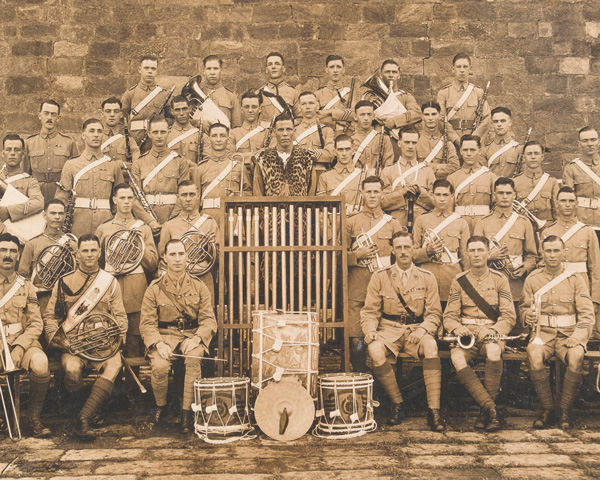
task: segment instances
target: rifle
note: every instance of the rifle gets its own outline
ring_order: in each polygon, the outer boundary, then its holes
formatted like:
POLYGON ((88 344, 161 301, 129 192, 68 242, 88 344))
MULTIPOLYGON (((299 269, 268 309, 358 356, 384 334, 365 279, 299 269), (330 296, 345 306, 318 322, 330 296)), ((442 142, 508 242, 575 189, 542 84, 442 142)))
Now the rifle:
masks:
POLYGON ((483 109, 485 104, 489 89, 490 85, 490 81, 488 81, 481 99, 477 106, 473 123, 472 131, 475 131, 479 125, 482 119, 483 115, 483 109))
POLYGON ((148 120, 148 126, 140 144, 140 150, 142 150, 142 147, 148 139, 149 135, 149 127, 152 120, 155 116, 161 115, 167 106, 174 92, 176 86, 174 84, 170 90, 159 110, 151 116, 148 120))

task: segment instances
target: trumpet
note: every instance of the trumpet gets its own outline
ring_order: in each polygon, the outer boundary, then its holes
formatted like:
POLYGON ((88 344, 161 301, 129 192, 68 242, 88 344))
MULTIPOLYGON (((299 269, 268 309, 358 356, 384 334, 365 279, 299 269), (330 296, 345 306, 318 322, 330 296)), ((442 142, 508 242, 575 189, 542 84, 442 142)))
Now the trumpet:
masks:
POLYGON ((20 370, 15 366, 11 356, 4 326, 0 319, 0 329, 2 340, 2 345, 4 352, 4 357, 2 357, 2 364, 4 368, 2 375, 6 377, 6 381, 7 399, 1 387, 0 388, 0 400, 2 403, 3 410, 9 435, 12 440, 20 440, 22 437, 19 423, 19 419, 16 404, 8 374, 16 372, 20 370))
POLYGON ((424 237, 423 247, 433 243, 440 242, 443 247, 443 252, 435 253, 431 257, 432 262, 437 263, 442 263, 443 253, 446 253, 449 258, 452 265, 453 265, 459 262, 459 260, 448 248, 444 243, 437 233, 432 229, 426 229, 424 237))
MULTIPOLYGON (((377 253, 376 252, 374 256, 366 259, 361 259, 358 263, 367 267, 371 273, 384 269, 385 267, 377 253)), ((362 247, 368 247, 375 244, 372 239, 363 229, 361 232, 356 238, 356 245, 355 250, 362 247)))
MULTIPOLYGON (((489 260, 489 267, 499 271, 504 272, 510 279, 514 271, 514 267, 508 255, 506 258, 495 260, 489 260)), ((493 238, 490 238, 490 250, 494 248, 499 249, 501 248, 501 244, 493 238)))
MULTIPOLYGON (((462 336, 456 336, 450 335, 442 337, 441 340, 448 343, 452 346, 457 346, 467 350, 475 346, 476 338, 474 334, 462 336)), ((503 341, 515 340, 524 338, 528 335, 525 333, 513 336, 496 333, 486 335, 483 339, 481 343, 493 343, 503 341)))
POLYGON ((534 296, 534 301, 532 305, 532 311, 536 317, 535 335, 530 344, 539 345, 544 345, 544 341, 541 337, 541 296, 534 296))
POLYGON ((532 224, 535 230, 538 231, 544 227, 547 222, 544 220, 539 219, 525 206, 524 202, 520 202, 516 200, 513 200, 513 210, 518 214, 526 216, 532 224))

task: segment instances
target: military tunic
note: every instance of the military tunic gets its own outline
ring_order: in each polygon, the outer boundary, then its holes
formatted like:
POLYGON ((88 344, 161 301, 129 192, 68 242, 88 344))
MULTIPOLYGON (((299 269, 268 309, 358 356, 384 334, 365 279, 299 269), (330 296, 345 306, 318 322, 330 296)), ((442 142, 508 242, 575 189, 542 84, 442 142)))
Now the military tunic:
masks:
MULTIPOLYGON (((330 196, 337 187, 350 175, 357 170, 352 164, 344 165, 337 163, 333 168, 323 173, 319 178, 316 195, 325 195, 330 196)), ((355 178, 342 188, 338 195, 342 196, 346 203, 346 209, 348 210, 354 206, 358 207, 360 196, 359 191, 361 187, 360 184, 361 178, 365 179, 365 175, 361 172, 355 176, 355 178)))
POLYGON ((251 165, 251 160, 253 155, 264 147, 264 141, 270 125, 266 122, 257 122, 253 124, 249 124, 248 122, 243 122, 242 126, 234 128, 230 132, 230 142, 233 146, 233 151, 234 151, 243 155, 247 165, 251 165), (260 126, 260 130, 258 131, 238 146, 238 143, 249 133, 253 131, 260 126))
POLYGON ((361 327, 365 335, 376 331, 376 339, 382 341, 390 351, 396 355, 400 352, 400 346, 417 358, 419 343, 411 347, 411 344, 398 345, 400 339, 405 341, 409 334, 418 328, 423 328, 429 334, 435 337, 441 323, 442 313, 436 279, 434 275, 427 270, 411 265, 408 271, 408 280, 403 284, 400 277, 404 272, 394 264, 390 269, 376 272, 372 276, 368 284, 364 305, 361 311, 361 327), (415 316, 422 317, 421 322, 407 325, 391 320, 384 319, 388 315, 409 315, 398 298, 398 290, 402 295, 404 300, 415 316))
MULTIPOLYGON (((402 185, 399 181, 394 188, 394 181, 399 178, 402 173, 417 165, 417 160, 409 162, 400 156, 397 162, 383 169, 381 173, 381 178, 384 184, 384 194, 382 198, 381 205, 382 209, 392 215, 403 225, 407 225, 408 203, 402 192, 402 185)), ((416 199, 414 205, 414 214, 413 219, 424 213, 433 209, 433 203, 431 197, 431 193, 435 177, 433 170, 427 165, 426 165, 404 179, 406 186, 417 185, 420 187, 420 194, 416 199)))
MULTIPOLYGON (((574 162, 576 161, 572 161, 564 167, 563 174, 563 185, 568 186, 574 189, 578 200, 577 217, 583 222, 597 229, 596 227, 600 228, 600 184, 597 183, 574 162)), ((591 161, 587 158, 581 158, 581 161, 586 165, 598 176, 600 176, 600 155, 596 154, 591 161)))
POLYGON ((513 179, 515 186, 516 197, 519 202, 524 203, 527 209, 540 220, 552 220, 554 217, 554 204, 558 193, 559 187, 556 178, 550 176, 538 194, 529 203, 525 200, 539 182, 542 175, 543 171, 530 172, 525 169, 522 174, 518 175, 513 179))
POLYGON ((35 134, 29 137, 25 140, 25 155, 23 165, 23 171, 32 175, 39 183, 45 201, 51 200, 54 196, 57 188, 56 183, 61 179, 61 172, 67 160, 78 155, 78 149, 74 140, 59 132, 55 131, 50 134, 44 133, 35 134))
MULTIPOLYGON (((112 216, 109 202, 112 195, 113 187, 124 181, 120 165, 112 161, 107 161, 89 170, 82 175, 76 185, 73 185, 75 176, 85 167, 98 159, 95 154, 84 151, 82 155, 67 162, 62 172, 61 183, 66 190, 74 189, 77 197, 73 216, 72 233, 78 237, 82 235, 95 232, 96 228, 112 216)), ((55 197, 68 204, 69 193, 59 188, 55 197)))
POLYGON ((495 174, 499 177, 513 177, 516 170, 518 158, 522 151, 523 147, 520 143, 509 148, 501 154, 497 156, 490 164, 489 160, 496 152, 503 148, 515 138, 514 132, 509 132, 503 137, 499 137, 495 134, 491 135, 484 143, 481 149, 481 154, 485 160, 485 165, 495 174))
MULTIPOLYGON (((407 111, 401 114, 391 116, 394 123, 394 128, 401 128, 405 126, 415 124, 421 122, 422 118, 420 108, 413 95, 404 91, 400 90, 395 92, 394 93, 407 111)), ((368 91, 363 94, 364 99, 372 102, 376 105, 382 103, 379 96, 371 91, 368 91)))
MULTIPOLYGON (((593 229, 586 225, 581 228, 574 234, 570 238, 565 241, 565 261, 563 265, 573 271, 580 273, 590 290, 592 302, 600 303, 600 251, 598 239, 593 229)), ((571 228, 577 222, 577 218, 565 219, 559 218, 558 220, 548 225, 540 234, 542 240, 551 235, 556 235, 562 238, 571 228)))
MULTIPOLYGON (((125 92, 122 97, 122 111, 126 122, 129 122, 129 129, 132 137, 141 148, 141 143, 148 127, 147 122, 150 118, 159 112, 169 93, 167 89, 163 89, 146 105, 136 115, 132 116, 132 109, 136 107, 156 88, 157 84, 149 85, 138 83, 125 92)), ((170 111, 170 107, 167 105, 162 113, 166 117, 171 117, 170 111)))
MULTIPOLYGON (((491 123, 491 111, 487 100, 483 103, 482 118, 478 127, 473 131, 472 126, 475 119, 477 108, 484 94, 484 89, 475 86, 469 96, 449 122, 448 129, 448 135, 450 140, 455 142, 466 134, 473 134, 482 138, 489 128, 491 123)), ((467 85, 463 85, 454 79, 450 84, 439 90, 437 97, 437 103, 441 106, 441 110, 444 116, 448 114, 465 92, 467 85)))
POLYGON ((468 224, 463 218, 457 218, 437 233, 443 243, 459 262, 453 264, 447 253, 442 254, 441 262, 434 262, 427 253, 425 242, 426 230, 434 229, 446 219, 450 214, 435 210, 416 217, 413 234, 415 249, 413 257, 413 262, 420 267, 434 274, 439 286, 439 295, 442 302, 447 302, 451 282, 462 270, 468 268, 467 247, 467 241, 470 236, 468 224))
POLYGON ((26 202, 21 204, 11 205, 6 207, 8 211, 9 219, 13 222, 15 222, 36 214, 42 211, 44 206, 44 198, 37 180, 28 174, 23 174, 26 176, 19 178, 15 178, 21 176, 24 172, 18 171, 2 177, 4 180, 25 196, 30 199, 26 202))
MULTIPOLYGON (((187 160, 190 169, 198 163, 198 145, 200 134, 199 130, 198 132, 194 133, 173 145, 170 149, 177 152, 181 157, 187 160)), ((178 137, 194 127, 189 122, 187 125, 183 126, 175 122, 170 129, 167 138, 167 143, 169 143, 178 137)))
POLYGON ((457 187, 474 173, 483 167, 479 165, 475 165, 471 167, 464 167, 449 175, 447 179, 453 186, 455 190, 455 211, 459 214, 467 221, 470 231, 473 231, 476 221, 489 213, 494 183, 497 178, 495 174, 489 171, 484 173, 473 180, 459 191, 456 192, 457 187))
MULTIPOLYGON (((188 180, 190 175, 188 162, 180 156, 176 156, 155 175, 146 186, 143 186, 143 181, 171 152, 168 148, 159 153, 153 149, 141 156, 132 166, 132 174, 138 184, 143 190, 149 202, 158 218, 159 223, 164 224, 170 217, 176 203, 176 197, 178 185, 184 180, 188 180)), ((147 214, 139 214, 135 212, 136 216, 146 223, 151 222, 151 217, 147 214)))
POLYGON ((102 154, 110 156, 113 161, 117 161, 121 166, 121 162, 127 162, 127 166, 131 169, 132 164, 140 155, 140 151, 138 145, 134 139, 130 136, 129 141, 129 149, 131 157, 130 161, 127 161, 127 140, 122 129, 110 129, 105 126, 102 141, 103 144, 109 139, 117 135, 123 135, 123 136, 115 140, 102 150, 102 154))
POLYGON ((212 100, 227 117, 230 123, 230 128, 239 127, 242 123, 240 104, 237 95, 225 87, 219 82, 218 84, 212 85, 205 83, 200 86, 201 90, 212 100))
MULTIPOLYGON (((500 241, 500 244, 506 244, 511 264, 516 269, 522 265, 525 267, 526 274, 519 278, 509 278, 512 297, 516 299, 520 298, 525 276, 535 268, 537 257, 537 249, 534 231, 530 221, 525 216, 519 216, 516 221, 500 241)), ((503 212, 497 207, 493 212, 479 220, 476 224, 472 235, 481 235, 491 239, 498 233, 511 216, 512 212, 507 213, 503 212)))
POLYGON ((355 95, 351 105, 347 104, 350 100, 350 90, 342 96, 342 91, 346 86, 336 86, 330 82, 325 86, 320 88, 314 92, 322 112, 331 112, 331 121, 328 116, 323 119, 323 122, 332 128, 336 134, 342 133, 347 129, 352 127, 354 114, 354 105, 357 101, 357 96, 355 95), (327 109, 325 107, 335 98, 337 99, 335 103, 327 109), (342 103, 341 99, 345 100, 342 103))
MULTIPOLYGON (((259 90, 266 88, 272 93, 281 96, 293 112, 294 117, 301 117, 298 102, 298 96, 300 92, 295 88, 291 86, 284 81, 279 82, 281 83, 276 84, 269 82, 259 90)), ((274 116, 278 115, 282 112, 276 108, 268 97, 264 96, 262 106, 261 104, 260 117, 261 121, 271 122, 274 116)))
MULTIPOLYGON (((366 165, 371 170, 375 169, 379 160, 381 140, 381 133, 377 133, 362 152, 355 165, 361 168, 366 165)), ((391 141, 389 136, 385 135, 383 141, 383 158, 380 167, 382 169, 394 163, 394 153, 391 141)), ((365 132, 361 131, 357 128, 356 132, 352 136, 352 143, 353 159, 355 153, 358 149, 371 130, 365 132)))
MULTIPOLYGON (((356 246, 356 239, 362 232, 366 233, 383 219, 384 214, 380 207, 374 210, 364 207, 360 213, 349 218, 346 223, 346 229, 347 243, 351 249, 348 253, 347 259, 348 271, 348 297, 349 301, 348 316, 348 329, 350 337, 362 337, 363 335, 360 323, 360 311, 363 306, 366 293, 366 288, 372 275, 367 266, 358 263, 355 252, 356 246)), ((384 224, 371 238, 378 248, 377 254, 384 266, 390 264, 390 256, 392 251, 391 240, 393 234, 402 229, 401 224, 393 217, 384 224)))
MULTIPOLYGON (((549 358, 554 353, 564 361, 568 350, 564 345, 567 338, 572 337, 578 340, 579 344, 585 349, 594 325, 594 308, 583 278, 578 274, 573 274, 545 293, 541 297, 540 336, 544 343, 545 358, 549 358), (567 326, 549 326, 554 320, 569 323, 566 316, 570 316, 572 324, 567 326)), ((523 295, 520 306, 520 310, 523 317, 527 314, 533 303, 535 294, 563 271, 555 275, 544 269, 539 269, 529 275, 524 284, 523 295)))
MULTIPOLYGON (((335 156, 334 139, 334 131, 329 127, 321 124, 321 130, 323 138, 323 144, 322 146, 318 129, 309 135, 305 136, 301 141, 294 144, 301 147, 312 150, 316 155, 316 163, 315 168, 321 172, 327 169, 335 156)), ((296 140, 307 130, 317 123, 313 118, 311 121, 303 120, 300 124, 296 126, 295 133, 296 140)))
MULTIPOLYGON (((435 174, 437 179, 445 179, 450 174, 458 170, 460 167, 458 156, 456 152, 456 148, 452 142, 448 140, 446 141, 447 157, 444 162, 444 147, 442 147, 429 164, 435 174)), ((443 136, 439 131, 431 132, 425 128, 421 128, 420 135, 417 144, 417 158, 419 162, 423 162, 434 149, 443 136)))

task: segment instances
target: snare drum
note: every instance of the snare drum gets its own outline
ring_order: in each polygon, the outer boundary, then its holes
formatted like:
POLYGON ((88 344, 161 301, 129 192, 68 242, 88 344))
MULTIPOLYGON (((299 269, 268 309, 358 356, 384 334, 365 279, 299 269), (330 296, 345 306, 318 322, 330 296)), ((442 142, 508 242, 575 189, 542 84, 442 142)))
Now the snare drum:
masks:
POLYGON ((249 391, 250 379, 245 377, 220 377, 202 379, 194 381, 195 403, 191 405, 195 415, 195 431, 198 437, 209 443, 227 443, 244 438, 249 438, 248 435, 253 429, 250 423, 249 410, 249 391), (213 438, 208 437, 213 434, 213 438))
POLYGON ((252 364, 252 386, 260 391, 273 381, 278 382, 284 379, 296 379, 307 389, 312 397, 316 398, 316 383, 318 372, 319 343, 318 320, 316 312, 297 312, 253 311, 252 364))
POLYGON ((339 374, 326 374, 318 376, 318 386, 319 390, 317 415, 318 421, 313 433, 317 436, 322 436, 345 438, 359 436, 377 429, 377 425, 374 419, 373 409, 375 405, 372 398, 373 384, 373 378, 370 374, 357 373, 339 374))

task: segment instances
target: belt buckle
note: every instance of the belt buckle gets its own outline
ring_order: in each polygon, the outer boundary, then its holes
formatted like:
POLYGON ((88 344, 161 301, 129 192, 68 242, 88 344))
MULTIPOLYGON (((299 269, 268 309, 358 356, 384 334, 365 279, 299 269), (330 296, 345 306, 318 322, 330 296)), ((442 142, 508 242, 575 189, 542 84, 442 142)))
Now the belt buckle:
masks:
POLYGON ((466 205, 465 208, 465 215, 469 216, 473 216, 474 214, 474 206, 472 205, 466 205))
POLYGON ((465 119, 459 119, 459 130, 464 131, 469 129, 464 126, 465 125, 467 120, 465 119))
POLYGON ((177 328, 179 332, 183 333, 185 330, 185 319, 184 319, 180 317, 177 320, 177 328))
POLYGON ((155 205, 159 206, 163 206, 162 199, 161 193, 157 193, 154 195, 155 199, 155 205))
POLYGON ((593 198, 591 199, 590 200, 590 208, 595 210, 598 209, 599 205, 598 198, 593 198))
POLYGON ((89 203, 89 208, 95 210, 97 209, 96 198, 97 197, 91 197, 89 203))
POLYGON ((548 321, 549 327, 553 328, 557 328, 557 317, 554 315, 548 315, 548 321))

